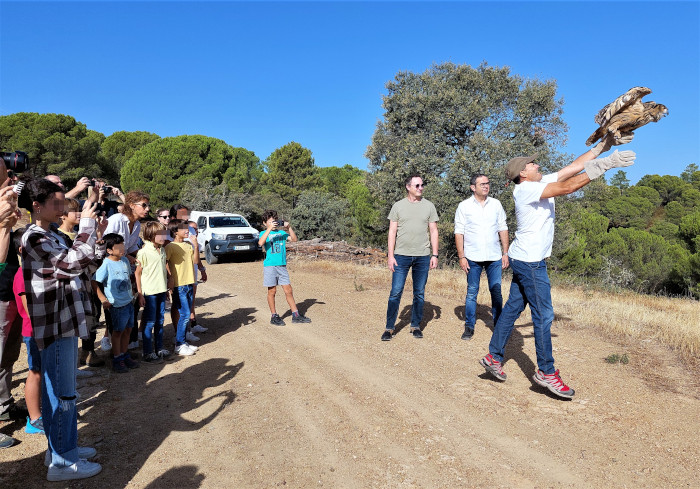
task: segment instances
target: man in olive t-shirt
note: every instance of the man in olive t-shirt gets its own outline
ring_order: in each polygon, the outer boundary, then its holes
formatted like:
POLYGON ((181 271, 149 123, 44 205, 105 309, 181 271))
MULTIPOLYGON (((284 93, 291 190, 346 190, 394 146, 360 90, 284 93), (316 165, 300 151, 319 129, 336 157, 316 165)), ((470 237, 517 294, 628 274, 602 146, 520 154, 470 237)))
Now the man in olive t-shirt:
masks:
POLYGON ((438 232, 437 227, 438 215, 433 204, 422 197, 424 185, 421 176, 411 175, 405 182, 407 197, 397 202, 393 205, 388 217, 390 221, 388 239, 388 266, 392 272, 392 284, 387 311, 386 329, 381 338, 383 342, 391 340, 393 334, 403 289, 410 268, 412 272, 413 288, 413 301, 411 319, 411 334, 416 338, 423 338, 420 326, 423 317, 424 291, 429 269, 436 269, 438 262, 438 232))

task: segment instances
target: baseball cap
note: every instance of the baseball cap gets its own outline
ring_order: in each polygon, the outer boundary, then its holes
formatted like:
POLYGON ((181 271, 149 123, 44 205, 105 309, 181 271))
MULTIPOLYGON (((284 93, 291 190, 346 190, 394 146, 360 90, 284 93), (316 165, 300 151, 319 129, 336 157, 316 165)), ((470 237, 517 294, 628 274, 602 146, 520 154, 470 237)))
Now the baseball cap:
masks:
POLYGON ((536 153, 535 155, 523 157, 517 157, 510 160, 506 165, 505 169, 506 177, 511 181, 518 177, 521 171, 524 170, 527 164, 532 162, 536 159, 538 155, 536 153))

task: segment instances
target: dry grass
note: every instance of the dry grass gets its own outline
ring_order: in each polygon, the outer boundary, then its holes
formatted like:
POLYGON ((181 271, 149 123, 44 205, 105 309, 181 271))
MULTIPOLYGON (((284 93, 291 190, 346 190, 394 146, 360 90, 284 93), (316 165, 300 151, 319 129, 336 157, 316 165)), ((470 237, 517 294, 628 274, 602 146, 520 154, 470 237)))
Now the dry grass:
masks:
MULTIPOLYGON (((676 351, 686 360, 696 360, 700 352, 700 303, 695 300, 642 295, 631 292, 614 292, 567 285, 553 287, 552 294, 556 313, 558 320, 569 321, 579 326, 596 328, 606 335, 640 341, 645 340, 655 341, 676 351)), ((292 262, 295 268, 326 274, 341 274, 352 278, 357 288, 361 286, 363 290, 382 290, 388 294, 390 273, 385 267, 362 265, 346 262, 297 258, 292 262)), ((450 269, 440 269, 432 272, 427 287, 428 294, 436 294, 461 303, 464 299, 466 284, 463 271, 450 269)), ((489 304, 490 300, 486 280, 482 280, 478 301, 489 304)), ((503 285, 504 301, 507 297, 510 283, 509 275, 505 275, 503 285)), ((529 307, 521 319, 529 321, 529 307)))

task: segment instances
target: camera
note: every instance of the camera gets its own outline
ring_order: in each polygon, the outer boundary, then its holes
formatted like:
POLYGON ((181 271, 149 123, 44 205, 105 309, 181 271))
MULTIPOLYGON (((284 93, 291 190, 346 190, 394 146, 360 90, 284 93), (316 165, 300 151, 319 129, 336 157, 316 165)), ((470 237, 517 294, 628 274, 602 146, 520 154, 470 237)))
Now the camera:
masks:
POLYGON ((111 186, 106 185, 102 187, 104 188, 103 189, 105 194, 109 194, 113 192, 113 187, 111 186))
POLYGON ((29 158, 26 152, 18 151, 12 152, 2 152, 1 154, 7 169, 12 171, 15 173, 22 173, 26 171, 29 167, 29 158))

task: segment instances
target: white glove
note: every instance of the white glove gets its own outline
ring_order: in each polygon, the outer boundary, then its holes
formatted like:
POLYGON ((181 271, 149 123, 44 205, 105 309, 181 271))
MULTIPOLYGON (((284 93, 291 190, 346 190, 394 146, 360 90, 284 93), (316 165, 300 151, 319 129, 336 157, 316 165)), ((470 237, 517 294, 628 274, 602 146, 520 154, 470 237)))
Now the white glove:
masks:
POLYGON ((614 153, 609 156, 589 161, 584 164, 584 170, 587 174, 590 180, 594 180, 602 175, 608 170, 614 168, 627 167, 632 165, 636 157, 636 153, 632 151, 622 151, 620 152, 616 150, 614 153))
POLYGON ((614 146, 630 143, 634 137, 634 132, 626 132, 621 134, 620 138, 616 141, 613 135, 609 134, 604 137, 599 143, 590 150, 596 158, 601 154, 610 150, 614 146))

